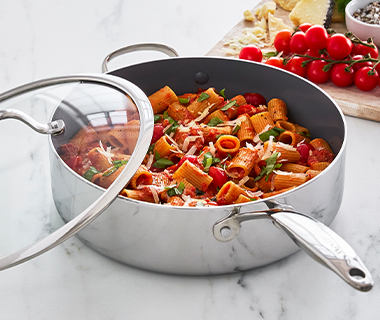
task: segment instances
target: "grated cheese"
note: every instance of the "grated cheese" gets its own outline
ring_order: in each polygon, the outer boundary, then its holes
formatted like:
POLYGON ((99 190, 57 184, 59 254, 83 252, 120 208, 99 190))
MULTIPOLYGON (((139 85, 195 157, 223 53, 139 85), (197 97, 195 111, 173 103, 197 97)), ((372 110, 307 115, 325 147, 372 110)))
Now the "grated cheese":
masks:
POLYGON ((195 145, 193 145, 186 154, 187 155, 194 155, 194 154, 197 150, 197 146, 195 145))
POLYGON ((252 198, 259 197, 263 195, 263 192, 261 191, 253 192, 249 190, 246 190, 246 194, 250 197, 252 198))
POLYGON ((154 160, 154 156, 155 155, 151 154, 148 159, 146 166, 148 170, 150 169, 152 164, 154 160))
POLYGON ((99 152, 105 156, 111 165, 112 163, 112 158, 114 155, 112 153, 108 152, 108 147, 106 152, 101 141, 99 141, 100 148, 99 152))
POLYGON ((216 149, 212 141, 210 143, 209 141, 210 152, 213 157, 215 157, 216 149))
POLYGON ((249 178, 250 177, 246 176, 242 178, 238 183, 239 186, 243 186, 249 179, 249 178))
POLYGON ((194 141, 198 138, 202 138, 200 139, 204 138, 200 136, 190 136, 186 138, 183 143, 182 148, 183 151, 187 151, 187 149, 189 145, 190 142, 194 141))
POLYGON ((153 186, 149 186, 150 189, 154 198, 155 201, 158 205, 160 202, 160 201, 158 193, 155 187, 153 186))
POLYGON ((205 118, 209 113, 209 110, 216 104, 212 104, 210 105, 206 108, 205 109, 195 120, 194 118, 194 121, 199 122, 205 118))

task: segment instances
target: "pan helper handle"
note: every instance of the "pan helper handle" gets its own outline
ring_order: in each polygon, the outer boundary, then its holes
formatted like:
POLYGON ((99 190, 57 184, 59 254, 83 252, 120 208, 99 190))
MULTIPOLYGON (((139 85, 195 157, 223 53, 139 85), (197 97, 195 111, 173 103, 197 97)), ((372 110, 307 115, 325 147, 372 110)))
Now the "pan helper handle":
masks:
POLYGON ((240 223, 244 221, 266 218, 271 219, 277 227, 281 228, 299 247, 315 260, 333 271, 349 284, 356 289, 365 292, 371 290, 374 284, 370 273, 361 260, 348 243, 339 236, 327 226, 310 216, 297 212, 290 206, 274 204, 268 201, 268 210, 245 213, 240 213, 240 208, 235 208, 230 215, 222 219, 215 223, 213 229, 214 237, 218 240, 223 242, 232 240, 237 236, 240 230, 240 223))
POLYGON ((65 128, 65 124, 62 120, 58 120, 54 121, 44 124, 38 122, 23 112, 13 109, 6 109, 4 110, 0 110, 0 120, 9 119, 13 119, 22 121, 34 130, 39 133, 44 134, 59 134, 63 132, 65 128))

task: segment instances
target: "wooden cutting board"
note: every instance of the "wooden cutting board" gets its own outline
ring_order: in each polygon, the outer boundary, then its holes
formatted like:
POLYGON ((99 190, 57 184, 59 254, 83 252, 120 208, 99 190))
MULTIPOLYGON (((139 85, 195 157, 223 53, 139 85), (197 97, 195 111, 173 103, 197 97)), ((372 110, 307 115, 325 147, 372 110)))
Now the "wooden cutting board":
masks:
MULTIPOLYGON (((326 92, 335 100, 342 110, 345 115, 347 115, 380 122, 380 86, 369 92, 362 92, 353 85, 346 88, 339 88, 330 81, 327 83, 319 85, 326 92)), ((225 42, 235 38, 241 36, 244 28, 253 28, 255 20, 253 22, 242 20, 222 38, 207 54, 207 56, 221 56, 228 57, 223 50, 225 42)), ((289 12, 278 6, 274 14, 275 17, 283 19, 285 24, 294 27, 289 18, 289 12)), ((330 27, 339 32, 346 32, 347 30, 344 23, 332 23, 330 27)), ((251 10, 254 14, 257 8, 269 0, 262 0, 256 7, 251 10)), ((274 51, 274 47, 273 50, 265 50, 268 51, 274 51)))

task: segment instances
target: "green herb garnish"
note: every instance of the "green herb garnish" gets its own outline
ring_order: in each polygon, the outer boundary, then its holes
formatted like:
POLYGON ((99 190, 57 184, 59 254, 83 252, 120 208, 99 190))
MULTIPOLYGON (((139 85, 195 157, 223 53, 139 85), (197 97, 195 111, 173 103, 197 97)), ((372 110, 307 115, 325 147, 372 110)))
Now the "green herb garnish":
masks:
POLYGON ((220 162, 220 159, 212 156, 210 152, 208 152, 204 154, 204 157, 202 163, 204 167, 204 171, 207 172, 209 171, 209 169, 211 166, 220 162))
POLYGON ((266 177, 265 181, 268 181, 269 177, 269 175, 273 170, 281 167, 283 165, 281 164, 276 164, 277 159, 279 154, 279 152, 274 152, 269 158, 265 160, 267 164, 267 165, 263 167, 260 173, 254 180, 254 181, 258 181, 259 180, 265 175, 266 175, 266 177))
POLYGON ((210 97, 207 93, 203 92, 202 92, 198 98, 197 101, 200 102, 201 102, 205 100, 210 97))
POLYGON ((198 201, 195 206, 198 207, 204 207, 204 206, 203 202, 199 201, 198 201))
POLYGON ((299 134, 306 137, 311 138, 311 135, 306 133, 300 132, 296 132, 299 134))
POLYGON ((237 100, 233 100, 231 101, 221 108, 220 110, 225 111, 229 109, 235 105, 238 106, 237 102, 235 101, 237 100))
POLYGON ((153 165, 153 166, 157 168, 163 169, 169 166, 174 165, 174 164, 171 160, 163 158, 158 159, 153 165))
POLYGON ((225 88, 222 89, 222 90, 217 93, 224 98, 225 99, 226 99, 225 92, 225 88))
POLYGON ((163 117, 166 121, 167 119, 170 125, 171 123, 171 126, 165 131, 165 135, 166 134, 170 135, 169 134, 176 131, 176 129, 180 126, 177 121, 176 121, 169 116, 166 110, 163 115, 163 117))
POLYGON ((195 193, 197 196, 200 196, 204 194, 205 192, 196 188, 195 193))
POLYGON ((212 118, 208 123, 208 126, 212 126, 213 127, 218 125, 219 124, 224 123, 224 121, 217 117, 212 118))
POLYGON ((276 127, 275 127, 272 129, 267 131, 260 134, 259 136, 260 140, 264 142, 268 140, 269 140, 270 136, 274 136, 275 137, 279 135, 286 130, 276 127))
POLYGON ((241 127, 238 125, 233 129, 232 134, 233 134, 239 131, 241 127))
POLYGON ((183 182, 179 182, 181 183, 177 186, 169 188, 169 187, 164 188, 167 189, 167 195, 170 197, 178 195, 181 195, 185 189, 185 186, 183 182))
POLYGON ((91 166, 90 167, 83 175, 84 178, 90 181, 91 181, 91 180, 95 174, 100 173, 100 171, 98 171, 95 167, 91 166))
POLYGON ((161 115, 154 115, 154 124, 155 124, 161 119, 161 115))
POLYGON ((150 145, 148 149, 147 154, 150 154, 153 150, 155 146, 155 143, 154 143, 150 145))
POLYGON ((180 103, 185 104, 189 103, 190 101, 190 97, 186 98, 178 98, 180 103))

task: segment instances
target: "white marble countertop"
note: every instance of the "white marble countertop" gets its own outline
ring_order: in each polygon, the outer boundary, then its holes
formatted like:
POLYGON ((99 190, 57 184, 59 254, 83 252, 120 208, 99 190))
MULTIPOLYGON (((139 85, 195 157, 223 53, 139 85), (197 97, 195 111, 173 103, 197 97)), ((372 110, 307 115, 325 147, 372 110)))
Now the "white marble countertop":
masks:
MULTIPOLYGON (((75 237, 33 260, 0 273, 0 319, 145 319, 285 319, 289 320, 308 319, 377 319, 380 312, 379 266, 380 262, 380 219, 379 172, 376 167, 380 152, 375 145, 380 129, 380 123, 347 117, 348 130, 345 192, 341 208, 330 227, 350 243, 369 269, 375 282, 374 288, 368 293, 358 292, 345 283, 331 271, 319 265, 301 251, 279 262, 247 272, 219 276, 189 277, 157 274, 119 264, 104 257, 90 249, 75 237)), ((173 46, 181 56, 204 56, 241 18, 244 10, 253 8, 258 1, 241 0, 232 5, 230 1, 208 1, 194 0, 186 3, 173 0, 163 2, 148 0, 133 1, 111 0, 51 1, 14 0, 0 2, 0 92, 40 78, 72 74, 100 72, 101 62, 108 53, 122 46, 143 42, 160 42, 173 46)), ((6 222, 0 227, 1 251, 9 244, 16 247, 31 239, 36 240, 47 234, 61 222, 50 215, 49 203, 44 205, 44 193, 49 187, 36 182, 49 172, 47 159, 31 152, 18 157, 20 149, 9 143, 12 131, 22 127, 10 121, 0 123, 0 144, 2 148, 0 163, 1 219, 6 222), (36 174, 24 175, 21 170, 30 160, 41 161, 36 174), (11 216, 13 211, 26 209, 26 214, 20 218, 11 216), (14 175, 24 178, 20 183, 13 182, 14 175), (29 211, 35 202, 40 206, 29 211), (35 216, 27 213, 39 211, 35 216)), ((142 58, 131 55, 118 61, 121 66, 142 58)), ((30 131, 25 131, 23 146, 37 142, 29 137, 30 131)))

